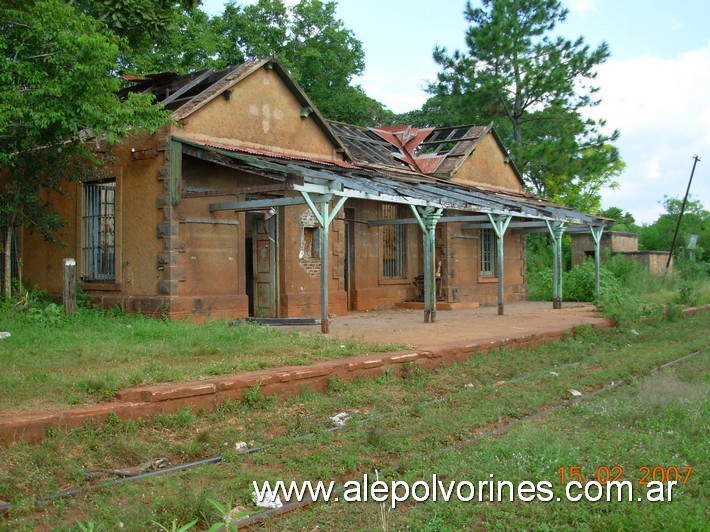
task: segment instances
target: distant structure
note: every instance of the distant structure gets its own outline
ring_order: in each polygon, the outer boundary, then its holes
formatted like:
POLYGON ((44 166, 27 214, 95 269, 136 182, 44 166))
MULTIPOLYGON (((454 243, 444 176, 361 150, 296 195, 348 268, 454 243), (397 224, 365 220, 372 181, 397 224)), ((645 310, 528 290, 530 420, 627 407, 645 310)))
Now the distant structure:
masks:
MULTIPOLYGON (((610 250, 611 255, 622 254, 635 260, 653 274, 659 275, 664 273, 669 252, 657 251, 639 251, 638 240, 638 234, 630 232, 610 231, 603 233, 601 241, 602 259, 605 254, 605 250, 610 250)), ((583 263, 588 258, 594 259, 595 249, 595 244, 591 235, 582 233, 571 233, 571 260, 572 266, 583 263)), ((670 272, 674 266, 671 260, 670 272)))

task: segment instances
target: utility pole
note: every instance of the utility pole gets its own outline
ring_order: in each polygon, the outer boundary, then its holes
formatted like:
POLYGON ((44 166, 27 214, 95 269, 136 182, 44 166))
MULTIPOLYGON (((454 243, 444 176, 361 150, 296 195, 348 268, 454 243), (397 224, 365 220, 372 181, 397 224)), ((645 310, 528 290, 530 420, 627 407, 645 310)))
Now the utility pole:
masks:
POLYGON ((666 272, 667 272, 671 262, 679 229, 684 212, 688 196, 694 173, 696 166, 700 159, 697 155, 694 155, 694 161, 689 180, 678 218, 677 223, 668 258, 666 266, 666 272))

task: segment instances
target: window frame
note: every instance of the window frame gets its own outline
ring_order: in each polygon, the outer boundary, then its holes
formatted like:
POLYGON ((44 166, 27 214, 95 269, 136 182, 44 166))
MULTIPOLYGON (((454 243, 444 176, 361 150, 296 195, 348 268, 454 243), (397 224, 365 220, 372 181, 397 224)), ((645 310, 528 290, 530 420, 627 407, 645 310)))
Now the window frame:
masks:
MULTIPOLYGON (((407 242, 408 238, 407 225, 403 224, 396 225, 384 225, 380 227, 380 244, 379 277, 381 283, 402 283, 408 280, 407 242)), ((394 203, 381 203, 379 209, 382 220, 389 220, 404 219, 406 214, 405 205, 394 203)))
POLYGON ((81 188, 81 240, 80 245, 82 273, 81 271, 81 281, 96 284, 105 283, 114 285, 117 281, 117 246, 118 198, 118 187, 116 178, 84 182, 81 188))
POLYGON ((492 228, 484 229, 480 229, 479 278, 484 282, 497 280, 498 276, 497 259, 497 236, 492 228))

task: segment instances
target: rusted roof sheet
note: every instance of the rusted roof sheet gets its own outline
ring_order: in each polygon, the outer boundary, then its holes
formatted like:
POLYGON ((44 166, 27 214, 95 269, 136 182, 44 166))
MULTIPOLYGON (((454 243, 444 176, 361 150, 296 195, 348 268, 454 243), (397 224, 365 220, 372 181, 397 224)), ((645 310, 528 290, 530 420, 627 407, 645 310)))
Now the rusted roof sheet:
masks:
POLYGON ((444 177, 451 177, 475 149, 483 137, 491 131, 492 126, 464 126, 433 128, 414 128, 410 126, 387 126, 368 129, 335 122, 331 122, 331 127, 349 147, 353 155, 358 161, 390 166, 399 166, 406 164, 411 168, 426 174, 444 177))
POLYGON ((249 154, 271 158, 285 160, 290 160, 306 162, 328 166, 336 166, 342 168, 354 169, 359 167, 351 163, 344 161, 339 161, 305 155, 248 147, 205 140, 194 140, 186 138, 183 140, 191 140, 206 146, 228 151, 249 154))
POLYGON ((404 160, 403 154, 395 145, 379 136, 369 129, 361 127, 333 121, 328 121, 330 127, 334 132, 348 148, 350 152, 356 161, 387 166, 392 166, 399 167, 407 164, 404 160))

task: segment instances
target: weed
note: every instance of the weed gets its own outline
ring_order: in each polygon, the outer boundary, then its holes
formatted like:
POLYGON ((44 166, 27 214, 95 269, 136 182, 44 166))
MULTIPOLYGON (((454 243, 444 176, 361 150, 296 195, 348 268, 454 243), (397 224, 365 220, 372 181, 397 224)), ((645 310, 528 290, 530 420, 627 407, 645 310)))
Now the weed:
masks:
POLYGON ((423 387, 429 382, 430 374, 421 368, 416 362, 407 361, 402 364, 401 374, 404 381, 408 384, 418 387, 423 387))
POLYGON ((177 519, 173 519, 170 528, 166 527, 160 523, 153 521, 152 523, 158 527, 161 530, 165 532, 186 532, 194 527, 200 519, 195 519, 189 523, 183 525, 179 525, 177 519))
POLYGON ((375 449, 381 450, 386 448, 387 444, 387 438, 385 432, 381 426, 375 426, 368 429, 366 433, 366 441, 369 446, 375 449))
POLYGON ((258 406, 262 400, 260 389, 261 387, 261 383, 258 383, 253 386, 243 391, 243 401, 248 407, 254 408, 258 406))
POLYGON ((112 411, 107 414, 106 420, 106 424, 110 426, 120 426, 122 422, 121 420, 115 412, 112 411))
POLYGON ((99 530, 102 528, 99 528, 95 522, 90 520, 85 523, 78 521, 76 522, 76 526, 83 532, 94 532, 99 530))
POLYGON ((667 320, 672 322, 676 321, 682 317, 682 307, 670 300, 666 305, 664 315, 667 320))
POLYGON ((209 528, 209 532, 215 532, 224 530, 227 532, 236 531, 238 528, 235 521, 244 516, 247 512, 241 512, 233 513, 231 502, 225 506, 212 499, 208 499, 208 502, 220 513, 221 520, 215 523, 209 528))
POLYGON ((119 383, 115 377, 110 375, 105 375, 100 377, 80 380, 75 383, 73 387, 76 391, 85 393, 86 395, 93 396, 102 401, 108 401, 112 399, 118 390, 122 387, 122 383, 119 383))
POLYGON ((54 303, 50 303, 43 307, 35 306, 30 307, 27 311, 27 316, 30 321, 38 325, 49 327, 54 327, 59 325, 67 319, 67 317, 62 307, 54 303))
POLYGON ((342 392, 347 389, 347 382, 342 380, 338 375, 333 375, 329 378, 328 385, 328 392, 333 393, 338 393, 342 392))
POLYGON ((332 359, 369 351, 396 350, 398 346, 379 346, 377 350, 348 341, 343 349, 341 340, 314 335, 297 335, 281 332, 277 329, 246 324, 230 326, 222 322, 212 322, 200 325, 187 322, 164 322, 144 316, 127 316, 120 310, 81 309, 69 319, 60 306, 47 301, 42 291, 24 291, 19 307, 9 303, 0 304, 0 324, 13 335, 0 344, 0 355, 5 369, 0 376, 0 390, 15 390, 11 393, 0 394, 0 409, 20 409, 30 404, 34 408, 54 408, 68 405, 109 400, 119 388, 150 383, 195 380, 208 375, 224 375, 289 364, 296 358, 304 365, 320 359, 332 359), (41 382, 26 383, 27 376, 46 375, 41 382))

